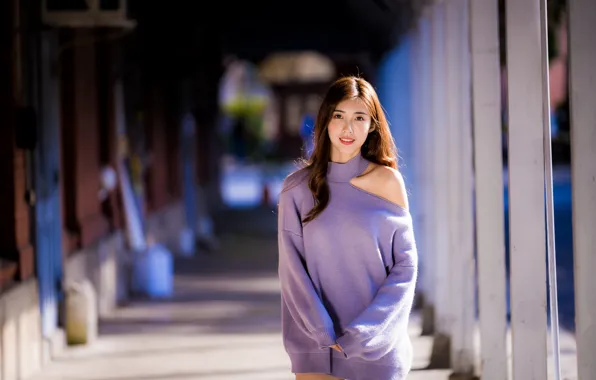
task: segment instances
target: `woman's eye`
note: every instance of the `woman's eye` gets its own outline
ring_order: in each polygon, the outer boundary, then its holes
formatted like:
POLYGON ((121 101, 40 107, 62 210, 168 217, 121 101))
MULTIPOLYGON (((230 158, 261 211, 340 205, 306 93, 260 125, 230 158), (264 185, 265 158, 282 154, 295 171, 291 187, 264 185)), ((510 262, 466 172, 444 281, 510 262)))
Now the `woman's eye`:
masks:
POLYGON ((364 117, 360 116, 359 115, 356 119, 359 121, 364 121, 365 120, 364 117))
POLYGON ((337 119, 340 119, 342 115, 340 114, 335 114, 333 117, 337 119))

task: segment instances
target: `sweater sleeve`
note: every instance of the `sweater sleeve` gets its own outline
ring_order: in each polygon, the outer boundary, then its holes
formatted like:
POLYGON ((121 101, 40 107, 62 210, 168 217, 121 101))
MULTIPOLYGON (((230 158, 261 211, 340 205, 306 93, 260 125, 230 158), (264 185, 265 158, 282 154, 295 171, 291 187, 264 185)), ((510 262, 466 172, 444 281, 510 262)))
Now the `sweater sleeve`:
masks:
POLYGON ((408 227, 402 228, 394 235, 392 247, 394 263, 386 279, 380 288, 369 306, 365 309, 344 329, 343 335, 336 340, 343 350, 346 357, 357 357, 367 360, 378 360, 389 352, 396 345, 399 335, 408 330, 403 325, 407 325, 413 302, 415 286, 417 277, 417 254, 410 220, 408 227))
POLYGON ((304 246, 300 227, 299 232, 296 227, 301 226, 299 214, 295 204, 291 197, 286 193, 280 196, 278 230, 278 237, 279 257, 278 272, 280 280, 282 299, 289 311, 293 319, 302 331, 316 341, 321 349, 329 347, 336 344, 335 339, 334 325, 316 290, 308 273, 304 257, 304 246))

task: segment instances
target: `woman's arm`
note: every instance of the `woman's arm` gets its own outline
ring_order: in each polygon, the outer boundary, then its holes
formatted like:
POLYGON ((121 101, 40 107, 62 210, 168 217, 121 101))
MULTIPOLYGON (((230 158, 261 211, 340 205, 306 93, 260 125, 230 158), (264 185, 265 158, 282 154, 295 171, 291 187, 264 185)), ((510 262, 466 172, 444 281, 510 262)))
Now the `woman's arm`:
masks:
POLYGON ((373 187, 372 191, 401 207, 406 214, 398 219, 400 224, 393 237, 392 250, 394 264, 387 277, 369 306, 354 320, 344 330, 344 335, 337 340, 346 357, 358 357, 368 360, 376 360, 388 353, 393 347, 399 336, 406 329, 414 298, 414 293, 417 276, 417 256, 411 218, 407 211, 408 205, 407 195, 403 179, 399 172, 385 167, 380 167, 376 177, 373 181, 373 187))
POLYGON ((282 300, 288 308, 293 319, 304 332, 319 344, 320 348, 327 348, 335 345, 336 338, 332 321, 319 296, 314 287, 306 268, 303 239, 301 233, 301 222, 297 207, 289 192, 285 192, 280 195, 279 209, 278 232, 279 260, 278 270, 281 286, 282 300))
POLYGON ((370 305, 344 329, 344 335, 336 340, 347 357, 358 357, 368 360, 377 360, 388 353, 392 349, 399 338, 399 334, 403 334, 406 329, 414 298, 414 293, 417 276, 417 255, 410 227, 394 237, 393 247, 395 263, 386 279, 378 291, 370 305))

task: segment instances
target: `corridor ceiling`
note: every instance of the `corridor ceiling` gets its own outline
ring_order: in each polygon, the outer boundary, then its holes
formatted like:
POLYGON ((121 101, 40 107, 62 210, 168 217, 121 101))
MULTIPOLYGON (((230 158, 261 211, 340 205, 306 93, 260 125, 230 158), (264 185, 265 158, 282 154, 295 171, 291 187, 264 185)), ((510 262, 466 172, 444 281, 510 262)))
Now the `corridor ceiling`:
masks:
POLYGON ((303 0, 294 2, 284 1, 255 1, 240 2, 238 12, 230 13, 230 23, 222 30, 224 46, 235 54, 258 58, 272 50, 317 50, 327 54, 368 52, 379 53, 393 46, 412 20, 412 11, 409 0, 303 0))
POLYGON ((130 0, 131 17, 137 19, 145 41, 151 42, 145 47, 155 51, 163 49, 176 51, 175 56, 179 58, 200 55, 202 51, 211 51, 216 48, 224 55, 231 55, 258 62, 272 52, 279 51, 313 50, 332 55, 339 54, 368 53, 377 58, 394 46, 415 19, 426 0, 302 0, 298 1, 270 0, 228 1, 224 0, 210 1, 172 0, 166 3, 141 0, 130 0))

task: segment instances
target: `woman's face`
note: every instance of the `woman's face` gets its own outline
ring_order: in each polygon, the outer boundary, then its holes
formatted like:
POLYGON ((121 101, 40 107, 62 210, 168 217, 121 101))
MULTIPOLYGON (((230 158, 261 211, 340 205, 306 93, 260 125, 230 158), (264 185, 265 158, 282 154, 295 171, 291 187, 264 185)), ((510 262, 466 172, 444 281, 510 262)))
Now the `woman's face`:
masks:
POLYGON ((328 126, 328 133, 331 144, 331 160, 335 162, 346 162, 360 153, 360 150, 366 139, 370 130, 372 118, 366 106, 357 98, 352 100, 345 100, 339 103, 333 113, 328 126))

